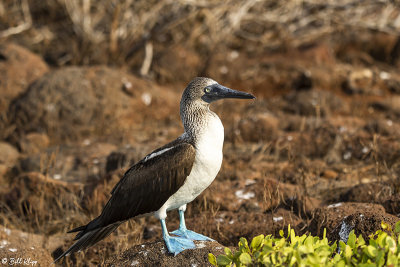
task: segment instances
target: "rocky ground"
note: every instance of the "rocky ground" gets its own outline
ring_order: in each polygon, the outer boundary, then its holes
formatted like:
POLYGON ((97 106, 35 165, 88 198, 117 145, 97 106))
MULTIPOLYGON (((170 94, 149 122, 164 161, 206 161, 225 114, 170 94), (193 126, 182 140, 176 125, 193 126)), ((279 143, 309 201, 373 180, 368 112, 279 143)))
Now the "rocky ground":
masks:
MULTIPOLYGON (((318 38, 301 45, 291 45, 291 40, 286 40, 284 49, 258 48, 254 39, 217 47, 207 58, 202 50, 187 44, 173 44, 164 48, 155 42, 158 53, 154 58, 148 75, 140 75, 135 63, 118 65, 94 60, 88 64, 73 60, 65 64, 60 64, 60 57, 26 41, 27 35, 0 43, 0 259, 21 258, 45 267, 72 243, 73 235, 67 235, 66 231, 88 222, 99 214, 113 187, 128 167, 159 146, 177 137, 183 131, 179 116, 179 100, 185 85, 196 75, 208 76, 229 87, 253 93, 258 99, 252 101, 229 100, 213 104, 211 109, 219 115, 225 127, 224 161, 220 173, 210 187, 188 206, 186 214, 188 227, 219 242, 197 242, 198 250, 185 252, 174 258, 165 254, 160 225, 155 218, 134 219, 123 225, 111 236, 86 251, 67 258, 61 265, 133 265, 198 266, 206 264, 208 252, 223 253, 222 246, 236 246, 240 237, 251 238, 260 234, 276 234, 290 224, 298 233, 308 233, 321 236, 325 227, 331 242, 339 240, 352 229, 366 237, 379 228, 382 221, 393 224, 400 219, 400 64, 399 37, 389 32, 366 29, 349 32, 340 31, 323 38, 318 38)), ((169 213, 168 226, 171 230, 179 225, 176 211, 169 213)))

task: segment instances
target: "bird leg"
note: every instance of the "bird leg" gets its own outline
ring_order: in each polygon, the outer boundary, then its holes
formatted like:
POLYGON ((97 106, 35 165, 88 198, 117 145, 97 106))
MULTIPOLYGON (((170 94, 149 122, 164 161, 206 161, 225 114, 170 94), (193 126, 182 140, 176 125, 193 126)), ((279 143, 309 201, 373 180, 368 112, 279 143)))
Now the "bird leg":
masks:
POLYGON ((187 229, 185 224, 184 213, 185 212, 184 209, 179 209, 179 213, 180 221, 179 229, 172 232, 171 233, 171 234, 182 237, 187 239, 201 241, 214 241, 214 240, 208 237, 195 232, 187 229))
POLYGON ((165 242, 167 248, 170 253, 174 254, 174 256, 187 249, 192 249, 196 248, 196 247, 193 241, 185 238, 178 237, 174 237, 169 235, 166 227, 165 219, 160 219, 162 230, 163 238, 165 242))

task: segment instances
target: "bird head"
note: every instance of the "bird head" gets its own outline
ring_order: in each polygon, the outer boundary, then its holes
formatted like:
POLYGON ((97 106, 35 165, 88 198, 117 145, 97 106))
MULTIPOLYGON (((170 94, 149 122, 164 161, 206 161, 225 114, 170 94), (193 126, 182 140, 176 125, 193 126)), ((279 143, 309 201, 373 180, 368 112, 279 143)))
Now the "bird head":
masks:
POLYGON ((222 99, 228 98, 249 99, 253 99, 255 98, 252 94, 231 89, 226 87, 219 84, 215 81, 209 78, 201 77, 196 77, 189 83, 185 90, 183 94, 182 100, 189 101, 193 101, 200 102, 207 105, 215 101, 222 99))

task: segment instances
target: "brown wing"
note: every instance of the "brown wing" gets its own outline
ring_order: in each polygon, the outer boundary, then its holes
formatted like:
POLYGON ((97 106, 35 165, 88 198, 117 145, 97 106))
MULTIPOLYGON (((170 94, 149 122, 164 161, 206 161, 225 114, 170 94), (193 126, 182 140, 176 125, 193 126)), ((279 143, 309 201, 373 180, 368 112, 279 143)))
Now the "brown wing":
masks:
POLYGON ((83 249, 93 245, 107 236, 112 232, 124 221, 128 219, 139 215, 157 211, 167 200, 174 193, 184 184, 186 177, 190 174, 195 158, 195 149, 190 143, 183 143, 181 139, 178 139, 153 152, 159 152, 166 148, 171 148, 158 156, 147 157, 130 168, 112 191, 112 196, 104 208, 101 215, 86 225, 75 228, 68 232, 79 232, 75 238, 76 242, 54 261, 57 261, 66 255, 83 249))
MULTIPOLYGON (((101 215, 98 218, 98 223, 103 226, 126 220, 136 216, 156 211, 167 201, 169 197, 173 194, 184 184, 186 177, 190 174, 195 158, 195 149, 190 143, 183 143, 177 144, 173 141, 169 150, 164 152, 160 155, 146 160, 146 158, 131 167, 112 191, 112 196, 104 208, 101 215)), ((169 147, 166 146, 155 151, 156 152, 169 147)))

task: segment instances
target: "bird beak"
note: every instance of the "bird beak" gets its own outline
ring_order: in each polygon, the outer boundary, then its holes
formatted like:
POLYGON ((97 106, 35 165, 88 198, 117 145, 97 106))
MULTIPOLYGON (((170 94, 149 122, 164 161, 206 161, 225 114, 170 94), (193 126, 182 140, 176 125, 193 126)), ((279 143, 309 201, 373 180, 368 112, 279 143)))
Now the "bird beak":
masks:
POLYGON ((205 93, 202 97, 203 100, 209 103, 221 99, 229 98, 248 99, 255 99, 255 98, 252 94, 235 90, 226 87, 219 84, 212 84, 214 85, 207 86, 205 92, 205 93))

